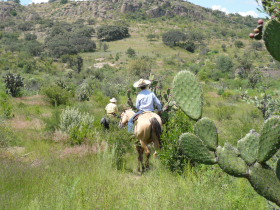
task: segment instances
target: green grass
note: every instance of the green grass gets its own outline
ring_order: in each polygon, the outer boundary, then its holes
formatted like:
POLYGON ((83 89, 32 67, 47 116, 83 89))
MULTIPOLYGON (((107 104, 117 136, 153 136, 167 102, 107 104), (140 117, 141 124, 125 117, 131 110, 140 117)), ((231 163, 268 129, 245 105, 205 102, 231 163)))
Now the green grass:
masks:
POLYGON ((252 189, 246 180, 233 178, 225 174, 217 167, 211 167, 203 166, 188 170, 181 176, 173 174, 162 167, 158 161, 153 161, 153 169, 140 177, 137 173, 126 170, 118 171, 111 167, 112 157, 110 153, 86 156, 81 158, 77 157, 73 157, 65 159, 58 159, 54 158, 45 162, 41 165, 33 168, 29 164, 16 161, 1 160, 0 179, 1 188, 0 191, 0 209, 53 209, 144 209, 230 209, 234 210, 239 209, 266 209, 266 203, 265 199, 257 195, 252 189))

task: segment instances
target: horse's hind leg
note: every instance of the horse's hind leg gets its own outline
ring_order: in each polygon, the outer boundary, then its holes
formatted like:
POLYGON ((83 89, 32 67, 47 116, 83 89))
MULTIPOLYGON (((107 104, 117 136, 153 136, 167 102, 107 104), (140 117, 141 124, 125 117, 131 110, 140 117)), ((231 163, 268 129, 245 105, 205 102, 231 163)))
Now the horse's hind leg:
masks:
POLYGON ((135 146, 137 147, 136 148, 138 153, 138 172, 141 172, 141 165, 142 167, 142 171, 144 171, 143 156, 143 154, 144 150, 140 144, 139 144, 135 146))
POLYGON ((145 167, 147 169, 149 169, 149 165, 150 151, 148 147, 144 142, 140 140, 140 142, 142 146, 142 147, 144 150, 146 154, 146 158, 145 167))
POLYGON ((161 147, 160 141, 157 139, 153 141, 155 149, 155 151, 153 155, 156 156, 157 156, 157 149, 158 151, 161 147))

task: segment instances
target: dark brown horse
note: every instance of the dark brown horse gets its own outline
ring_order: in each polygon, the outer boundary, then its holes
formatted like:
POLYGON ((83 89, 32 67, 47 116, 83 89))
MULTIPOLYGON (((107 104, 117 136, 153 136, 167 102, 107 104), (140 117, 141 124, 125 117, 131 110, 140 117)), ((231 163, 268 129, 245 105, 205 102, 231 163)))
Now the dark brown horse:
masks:
MULTIPOLYGON (((142 172, 146 169, 150 168, 149 167, 150 148, 149 150, 148 144, 153 142, 156 150, 160 149, 161 145, 160 136, 162 132, 162 122, 160 117, 156 113, 150 112, 145 112, 139 116, 135 124, 135 126, 134 133, 138 140, 139 140, 140 144, 138 143, 137 142, 136 147, 138 154, 138 171, 140 172, 141 164, 142 166, 142 172), (143 160, 143 156, 144 150, 146 155, 146 161, 144 166, 143 160)), ((134 116, 135 112, 131 110, 125 110, 121 115, 121 123, 120 121, 121 127, 122 127, 126 126, 130 118, 134 116)), ((155 151, 154 156, 158 153, 155 151)))

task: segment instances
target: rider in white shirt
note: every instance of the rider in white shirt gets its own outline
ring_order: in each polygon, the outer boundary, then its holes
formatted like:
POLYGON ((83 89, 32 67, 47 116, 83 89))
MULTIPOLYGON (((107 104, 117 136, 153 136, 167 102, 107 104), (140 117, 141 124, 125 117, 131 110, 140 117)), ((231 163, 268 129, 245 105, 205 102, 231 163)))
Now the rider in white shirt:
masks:
POLYGON ((151 83, 151 81, 142 79, 138 80, 140 81, 135 82, 133 86, 141 89, 142 91, 137 95, 136 102, 136 107, 138 110, 138 112, 129 120, 128 125, 128 130, 129 132, 133 132, 134 124, 134 118, 138 115, 144 112, 149 111, 153 111, 155 110, 154 106, 156 106, 156 107, 160 113, 162 111, 162 107, 161 103, 154 93, 147 89, 147 88, 151 83))

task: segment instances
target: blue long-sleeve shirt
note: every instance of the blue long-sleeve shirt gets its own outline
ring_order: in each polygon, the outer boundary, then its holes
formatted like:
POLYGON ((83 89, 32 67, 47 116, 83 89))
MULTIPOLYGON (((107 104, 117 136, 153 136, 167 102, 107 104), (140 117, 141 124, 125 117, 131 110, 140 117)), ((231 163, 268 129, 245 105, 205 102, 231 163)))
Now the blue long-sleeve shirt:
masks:
POLYGON ((136 107, 138 110, 147 111, 155 111, 154 104, 160 112, 162 110, 162 106, 160 101, 159 100, 155 95, 154 93, 147 89, 144 90, 143 90, 137 95, 136 102, 136 107))

